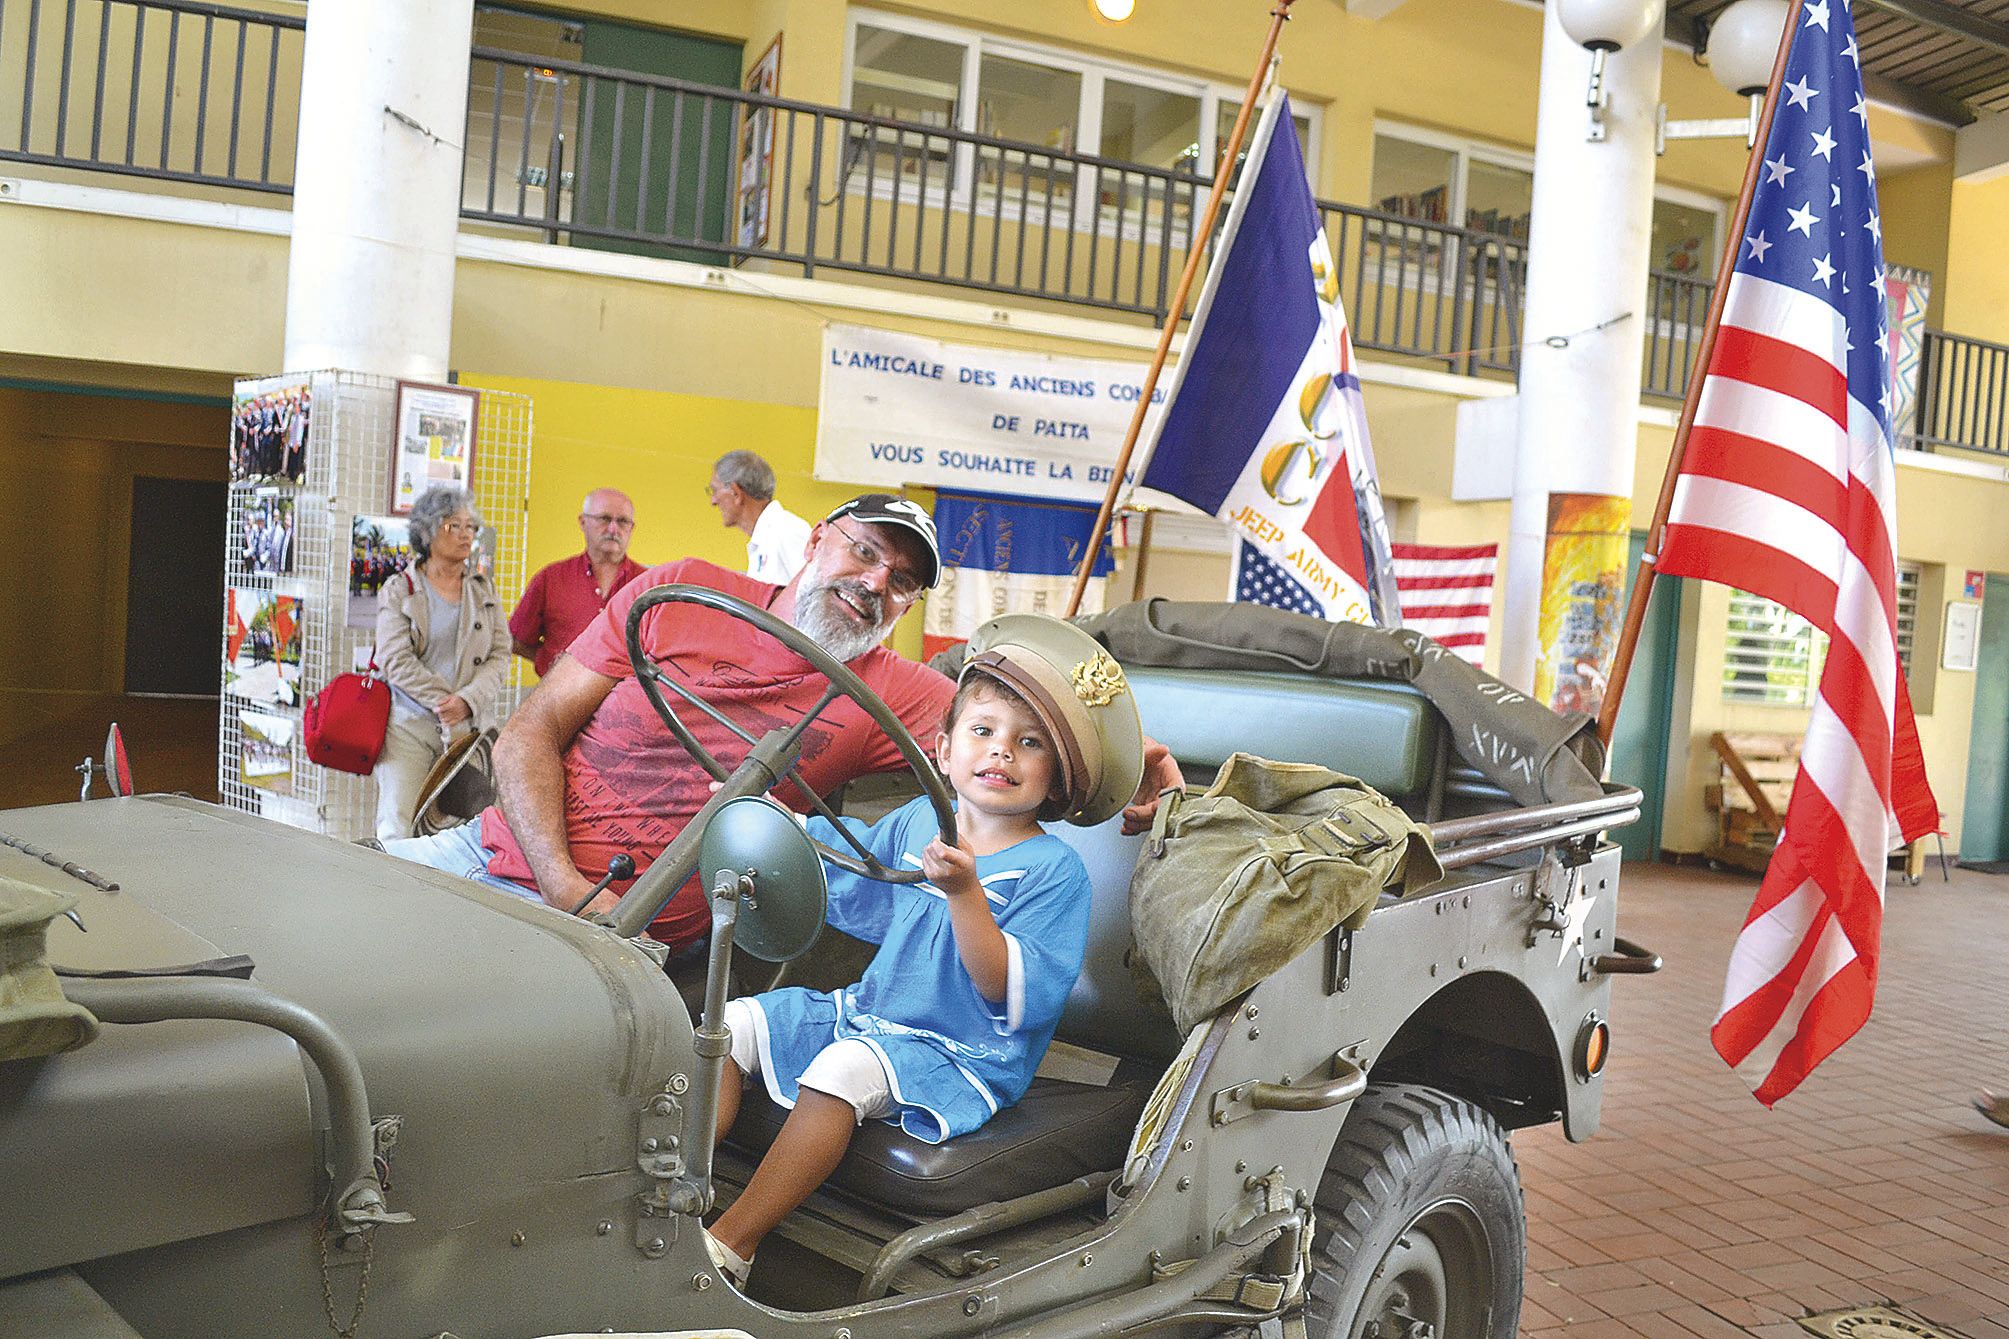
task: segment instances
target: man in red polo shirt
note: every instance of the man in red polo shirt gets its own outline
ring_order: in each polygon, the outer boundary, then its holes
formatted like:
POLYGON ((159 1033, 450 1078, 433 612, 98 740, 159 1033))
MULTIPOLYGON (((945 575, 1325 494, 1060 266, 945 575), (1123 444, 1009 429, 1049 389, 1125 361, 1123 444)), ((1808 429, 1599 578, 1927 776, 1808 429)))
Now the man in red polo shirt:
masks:
POLYGON ((585 552, 548 564, 533 576, 509 621, 515 654, 531 660, 540 679, 549 673, 551 666, 618 591, 646 569, 627 555, 635 524, 635 511, 631 499, 617 489, 601 488, 587 495, 578 521, 585 539, 585 552))

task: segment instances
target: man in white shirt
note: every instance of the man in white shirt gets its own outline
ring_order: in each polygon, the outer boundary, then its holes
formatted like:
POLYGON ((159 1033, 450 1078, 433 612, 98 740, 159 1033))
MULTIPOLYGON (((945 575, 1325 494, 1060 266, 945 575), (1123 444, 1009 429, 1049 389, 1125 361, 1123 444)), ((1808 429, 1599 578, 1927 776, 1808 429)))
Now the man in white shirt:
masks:
POLYGON ((706 490, 710 501, 720 512, 725 525, 747 533, 747 573, 755 579, 785 586, 804 564, 811 528, 808 522, 774 501, 775 475, 771 466, 760 456, 747 450, 734 450, 718 459, 706 490))

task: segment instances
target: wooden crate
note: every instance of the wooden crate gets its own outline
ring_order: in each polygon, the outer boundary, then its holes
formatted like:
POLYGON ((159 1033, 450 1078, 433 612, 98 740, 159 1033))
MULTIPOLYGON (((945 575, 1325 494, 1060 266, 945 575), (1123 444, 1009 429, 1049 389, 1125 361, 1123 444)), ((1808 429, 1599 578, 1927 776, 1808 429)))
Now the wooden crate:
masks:
POLYGON ((1719 815, 1719 843, 1707 853, 1710 858, 1735 867, 1762 872, 1769 861, 1780 834, 1798 766, 1802 738, 1797 735, 1716 732, 1709 741, 1719 760, 1719 780, 1707 788, 1706 799, 1719 815))

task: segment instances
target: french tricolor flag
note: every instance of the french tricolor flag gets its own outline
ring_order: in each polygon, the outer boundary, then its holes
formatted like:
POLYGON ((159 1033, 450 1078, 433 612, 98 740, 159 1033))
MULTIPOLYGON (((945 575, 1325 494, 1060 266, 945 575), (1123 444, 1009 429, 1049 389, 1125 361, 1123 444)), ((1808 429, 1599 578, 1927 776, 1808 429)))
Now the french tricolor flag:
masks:
POLYGON ((1157 438, 1140 483, 1177 496, 1227 521, 1267 561, 1266 584, 1285 583, 1280 603, 1334 620, 1394 625, 1400 622, 1383 515, 1349 331, 1338 298, 1338 272, 1312 196, 1284 94, 1277 92, 1265 105, 1191 325, 1157 438))

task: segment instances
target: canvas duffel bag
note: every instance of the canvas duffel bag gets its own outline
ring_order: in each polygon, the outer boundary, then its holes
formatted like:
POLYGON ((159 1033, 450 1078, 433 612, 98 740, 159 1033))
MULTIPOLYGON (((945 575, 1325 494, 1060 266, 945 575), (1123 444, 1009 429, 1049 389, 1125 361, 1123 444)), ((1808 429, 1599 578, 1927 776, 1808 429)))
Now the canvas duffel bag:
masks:
POLYGON ((1395 803, 1356 779, 1317 765, 1278 762, 1236 752, 1205 792, 1163 795, 1131 884, 1131 911, 1138 962, 1155 982, 1181 1031, 1188 1031, 1338 927, 1360 928, 1386 887, 1413 894, 1443 878, 1426 829, 1408 817, 1395 803))

